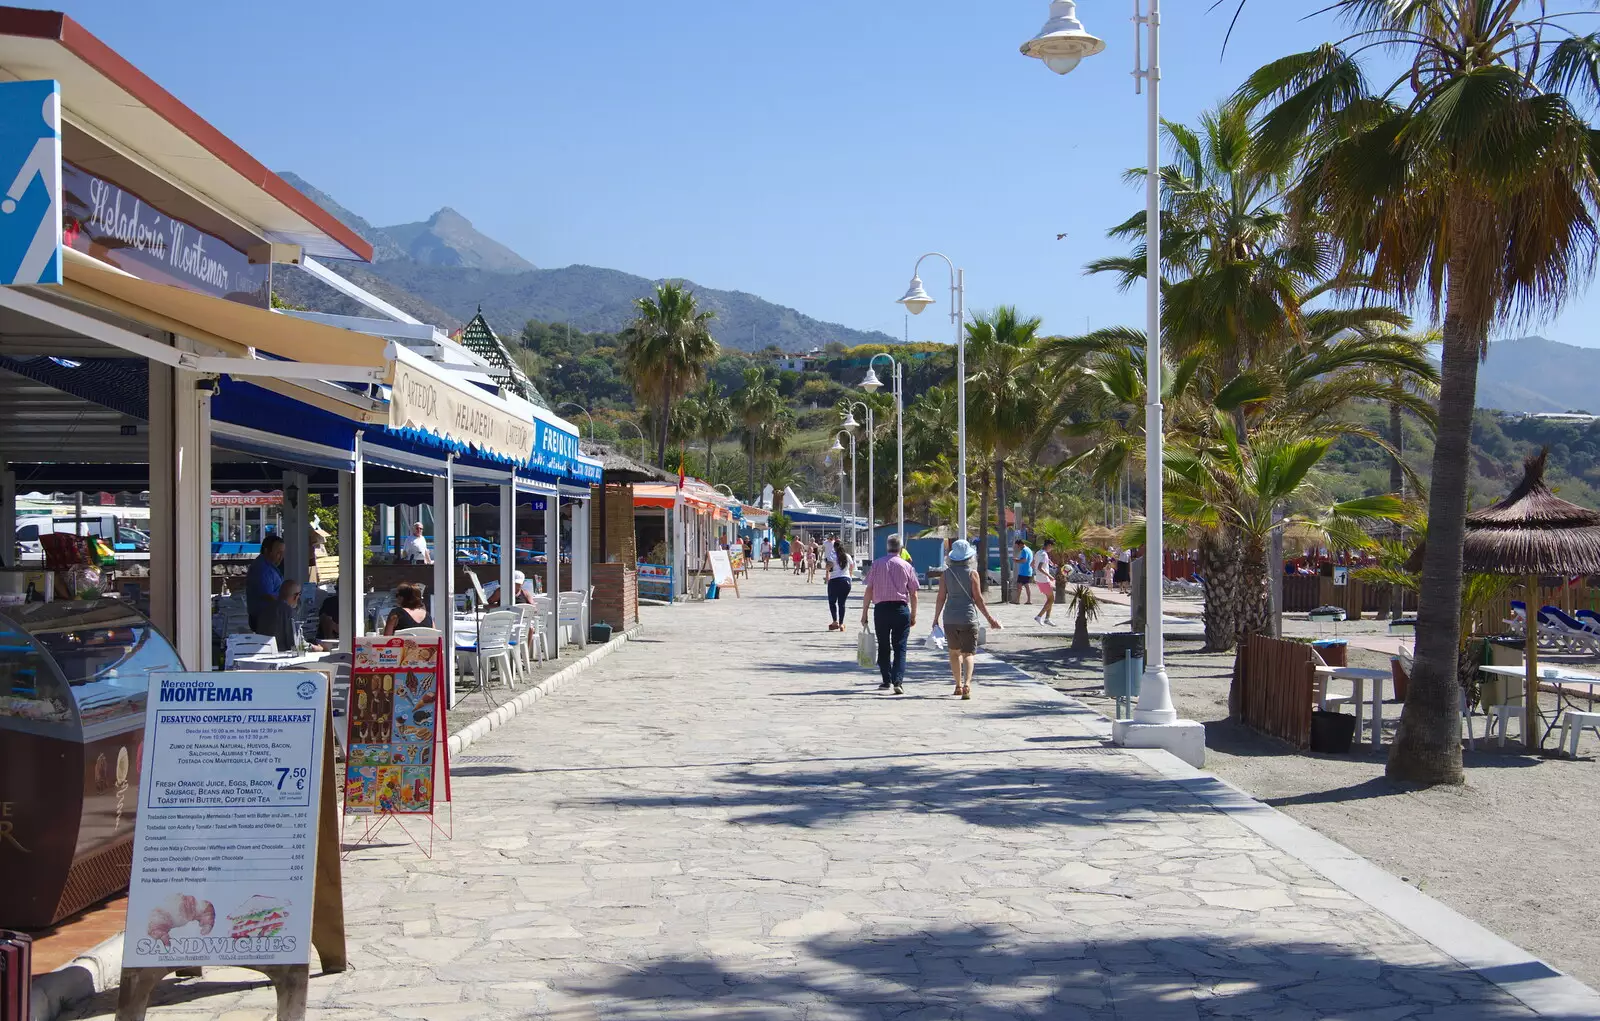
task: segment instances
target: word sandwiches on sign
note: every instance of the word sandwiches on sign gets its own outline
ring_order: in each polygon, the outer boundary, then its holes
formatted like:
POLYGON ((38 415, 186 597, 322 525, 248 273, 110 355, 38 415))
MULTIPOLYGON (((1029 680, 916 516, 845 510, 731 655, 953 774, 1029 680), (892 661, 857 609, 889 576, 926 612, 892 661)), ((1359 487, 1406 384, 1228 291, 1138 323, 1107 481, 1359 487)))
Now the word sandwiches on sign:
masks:
POLYGON ((123 966, 172 968, 208 965, 307 964, 313 899, 320 777, 328 698, 327 676, 317 672, 244 673, 152 673, 143 754, 142 804, 136 824, 123 966))
POLYGON ((61 166, 64 196, 63 237, 70 246, 139 278, 262 308, 270 306, 270 266, 252 264, 246 254, 226 242, 154 206, 139 195, 65 161, 61 166))

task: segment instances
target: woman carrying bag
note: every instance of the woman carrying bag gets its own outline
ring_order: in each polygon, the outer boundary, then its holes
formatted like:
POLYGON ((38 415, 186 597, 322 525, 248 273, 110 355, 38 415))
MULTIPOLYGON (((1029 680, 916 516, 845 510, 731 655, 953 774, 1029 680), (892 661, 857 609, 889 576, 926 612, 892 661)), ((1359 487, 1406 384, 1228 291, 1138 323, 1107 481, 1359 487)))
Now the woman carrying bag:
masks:
POLYGON ((947 556, 948 566, 942 575, 934 615, 935 622, 942 621, 948 645, 949 660, 955 683, 953 694, 965 699, 971 699, 971 685, 975 664, 976 639, 980 613, 994 630, 1002 629, 1000 622, 994 618, 984 603, 977 573, 972 564, 974 549, 966 540, 956 540, 951 546, 947 556))
POLYGON ((826 563, 827 596, 831 614, 830 631, 846 631, 844 622, 847 605, 852 585, 851 580, 852 563, 841 542, 836 539, 831 544, 826 563))

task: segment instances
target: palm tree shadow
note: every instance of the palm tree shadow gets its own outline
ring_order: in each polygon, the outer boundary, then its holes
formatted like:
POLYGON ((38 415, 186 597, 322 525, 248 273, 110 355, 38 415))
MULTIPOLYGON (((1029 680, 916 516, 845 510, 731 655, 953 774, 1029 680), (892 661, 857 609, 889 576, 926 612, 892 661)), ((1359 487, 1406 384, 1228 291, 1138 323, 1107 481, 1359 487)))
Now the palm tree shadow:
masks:
MULTIPOLYGON (((602 1001, 612 1021, 705 1016, 763 1021, 826 1017, 838 1021, 880 1021, 887 1018, 978 1021, 1248 1017, 1410 1017, 1419 1007, 1426 1016, 1495 1021, 1529 1016, 1526 1007, 1489 981, 1439 954, 1438 963, 1390 965, 1364 947, 1231 936, 1107 938, 1064 920, 1044 931, 1078 930, 1076 935, 1034 938, 1002 925, 977 925, 884 934, 821 937, 799 944, 776 938, 742 940, 744 952, 770 950, 744 958, 674 957, 559 983, 558 993, 602 1001)), ((1531 958, 1504 978, 1531 979, 1559 974, 1531 958)), ((1576 1021, 1576 1012, 1549 1016, 1576 1021)))

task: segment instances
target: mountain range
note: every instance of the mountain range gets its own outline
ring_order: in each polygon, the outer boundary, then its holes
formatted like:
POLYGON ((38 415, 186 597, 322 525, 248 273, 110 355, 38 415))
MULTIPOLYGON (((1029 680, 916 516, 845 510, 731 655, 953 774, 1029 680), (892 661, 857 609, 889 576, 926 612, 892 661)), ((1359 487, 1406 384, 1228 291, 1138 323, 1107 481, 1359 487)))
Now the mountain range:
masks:
POLYGON ((1487 359, 1478 370, 1477 403, 1479 407, 1525 413, 1557 413, 1573 411, 1600 414, 1600 349, 1573 346, 1535 336, 1493 342, 1489 345, 1487 359))
MULTIPOLYGON (((618 332, 633 318, 636 300, 652 293, 658 281, 612 269, 578 265, 544 270, 478 230, 461 214, 446 206, 424 221, 379 228, 294 173, 281 172, 281 177, 373 244, 373 263, 327 262, 328 267, 418 318, 446 328, 455 328, 481 309, 489 323, 504 336, 515 336, 528 319, 571 325, 585 331, 618 332)), ((726 347, 755 352, 773 344, 787 352, 805 352, 835 341, 850 346, 867 343, 897 343, 897 338, 882 332, 858 330, 819 320, 745 292, 721 290, 690 284, 703 307, 716 311, 712 334, 726 347)), ((274 273, 274 290, 287 302, 333 313, 371 315, 357 304, 302 272, 274 273)))

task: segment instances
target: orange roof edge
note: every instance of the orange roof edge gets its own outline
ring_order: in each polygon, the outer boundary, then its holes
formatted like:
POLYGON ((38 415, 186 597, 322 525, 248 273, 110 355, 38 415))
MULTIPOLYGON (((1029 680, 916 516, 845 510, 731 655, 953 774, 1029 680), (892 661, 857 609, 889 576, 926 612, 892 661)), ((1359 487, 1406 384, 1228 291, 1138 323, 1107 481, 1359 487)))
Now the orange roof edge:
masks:
POLYGON ((245 179, 311 223, 363 261, 371 261, 373 253, 371 244, 270 170, 190 108, 67 15, 61 12, 0 6, 0 34, 54 40, 167 121, 178 128, 245 179))

